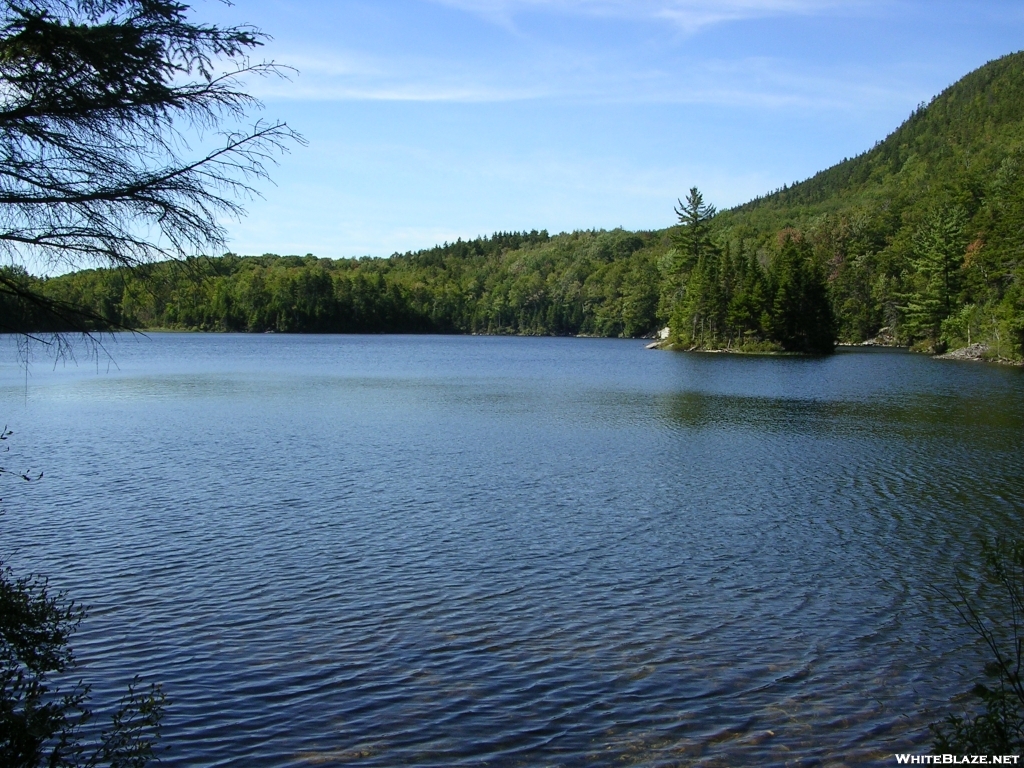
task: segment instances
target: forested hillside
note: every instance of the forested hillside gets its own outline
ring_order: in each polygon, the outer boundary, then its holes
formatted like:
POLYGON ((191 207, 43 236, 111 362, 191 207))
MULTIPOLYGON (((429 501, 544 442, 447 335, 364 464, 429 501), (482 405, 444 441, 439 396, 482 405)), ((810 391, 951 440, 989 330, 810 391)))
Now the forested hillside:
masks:
POLYGON ((826 273, 840 340, 868 340, 885 327, 900 341, 934 349, 984 340, 998 356, 1020 355, 1024 334, 1024 54, 1017 53, 992 62, 972 73, 920 108, 890 136, 866 153, 820 173, 806 181, 718 215, 715 221, 719 241, 768 261, 787 232, 805 243, 817 265, 826 273))
MULTIPOLYGON (((677 207, 678 225, 659 232, 591 231, 549 236, 547 232, 504 233, 381 259, 324 260, 309 256, 225 257, 152 265, 140 271, 95 270, 45 280, 19 275, 53 298, 80 306, 116 325, 229 331, 486 333, 644 336, 669 323, 676 347, 828 352, 836 341, 859 342, 878 336, 931 351, 983 342, 993 357, 1020 358, 1024 344, 1024 54, 1013 54, 982 67, 915 111, 905 123, 874 148, 798 184, 718 214, 694 188, 677 207)), ((8 303, 2 310, 25 327, 40 330, 29 309, 8 303)))

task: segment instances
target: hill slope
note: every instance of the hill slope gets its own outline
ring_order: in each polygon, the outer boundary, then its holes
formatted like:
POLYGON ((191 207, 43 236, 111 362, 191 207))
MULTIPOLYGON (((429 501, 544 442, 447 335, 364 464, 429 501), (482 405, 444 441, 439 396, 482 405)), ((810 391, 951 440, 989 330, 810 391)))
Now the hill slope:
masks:
POLYGON ((715 223, 721 237, 743 247, 772 248, 771 240, 790 227, 807 239, 827 272, 841 339, 864 340, 888 325, 904 341, 940 345, 984 337, 994 344, 1011 343, 1001 354, 1020 353, 1024 308, 1022 260, 1024 253, 1024 52, 995 60, 963 78, 917 111, 893 133, 868 152, 830 168, 801 183, 720 214, 715 223), (923 317, 920 304, 938 300, 943 306, 935 317, 923 317), (935 271, 941 267, 943 287, 939 292, 935 271))

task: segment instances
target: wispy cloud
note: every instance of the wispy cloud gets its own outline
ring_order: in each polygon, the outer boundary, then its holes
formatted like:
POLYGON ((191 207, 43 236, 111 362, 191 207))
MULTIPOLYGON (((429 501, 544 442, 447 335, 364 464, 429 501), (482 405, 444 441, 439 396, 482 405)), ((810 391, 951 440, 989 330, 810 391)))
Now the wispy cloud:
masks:
POLYGON ((692 61, 685 65, 687 78, 680 78, 678 66, 649 65, 617 66, 566 51, 526 67, 470 66, 425 57, 377 58, 357 54, 285 55, 300 73, 291 80, 257 80, 248 89, 262 99, 325 101, 372 101, 462 103, 493 103, 549 99, 589 103, 684 104, 763 109, 815 109, 863 111, 889 107, 927 98, 930 94, 908 94, 888 73, 886 81, 869 72, 834 69, 811 73, 790 63, 768 57, 749 57, 741 59, 692 61))
MULTIPOLYGON (((496 103, 550 99, 565 103, 698 104, 760 109, 784 108, 873 110, 906 101, 907 95, 891 74, 832 65, 822 60, 811 66, 799 60, 710 52, 681 42, 671 31, 661 33, 652 46, 650 34, 612 34, 592 30, 579 34, 560 34, 558 24, 535 26, 529 36, 492 35, 490 45, 422 45, 414 38, 407 48, 366 49, 353 41, 343 48, 331 44, 275 51, 275 56, 295 67, 299 74, 289 81, 271 79, 251 82, 250 90, 259 97, 276 100, 465 103, 496 103)), ((576 14, 567 24, 572 28, 579 14, 672 19, 683 27, 766 14, 809 13, 842 4, 847 10, 876 0, 558 0, 422 0, 437 9, 439 3, 482 14, 513 14, 528 10, 576 14)))
POLYGON ((667 20, 687 32, 695 32, 703 27, 726 22, 786 15, 806 15, 838 10, 860 8, 867 4, 869 0, 428 0, 435 3, 470 12, 504 25, 511 25, 516 15, 533 12, 642 20, 667 20))
POLYGON ((542 98, 552 94, 549 88, 521 82, 508 83, 478 71, 467 73, 467 68, 459 63, 414 56, 384 58, 352 52, 284 53, 280 57, 296 70, 295 76, 286 80, 254 79, 246 86, 257 98, 294 100, 486 103, 542 98))
POLYGON ((695 80, 704 86, 694 89, 681 89, 674 78, 666 76, 656 82, 651 100, 678 103, 709 104, 723 106, 780 109, 790 108, 814 110, 825 109, 831 111, 876 109, 909 103, 905 86, 893 81, 891 72, 886 72, 884 82, 878 74, 858 69, 842 68, 820 69, 813 73, 791 63, 769 57, 748 57, 736 60, 707 60, 695 66, 695 80))

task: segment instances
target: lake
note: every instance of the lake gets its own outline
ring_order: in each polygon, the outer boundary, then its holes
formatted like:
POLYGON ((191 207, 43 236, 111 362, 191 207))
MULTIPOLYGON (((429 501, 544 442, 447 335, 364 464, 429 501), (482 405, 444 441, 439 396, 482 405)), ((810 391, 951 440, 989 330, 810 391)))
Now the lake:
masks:
POLYGON ((0 342, 0 409, 13 435, 3 466, 44 472, 37 483, 3 478, 2 554, 20 572, 41 572, 91 609, 73 643, 98 708, 117 699, 135 674, 162 684, 170 700, 164 735, 168 766, 527 766, 895 764, 893 752, 928 750, 927 723, 942 717, 977 678, 983 650, 932 588, 952 585, 956 567, 971 570, 982 537, 1020 530, 1024 510, 1024 370, 930 359, 898 351, 854 349, 818 359, 654 352, 638 341, 558 338, 154 334, 105 340, 106 353, 56 365, 37 349, 25 375, 10 337, 0 342))

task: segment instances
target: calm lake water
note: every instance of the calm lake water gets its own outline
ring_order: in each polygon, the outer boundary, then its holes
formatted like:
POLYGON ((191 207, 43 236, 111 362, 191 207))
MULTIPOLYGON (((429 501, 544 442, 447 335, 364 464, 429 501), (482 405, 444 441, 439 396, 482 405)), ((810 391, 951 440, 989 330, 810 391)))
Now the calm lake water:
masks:
POLYGON ((40 482, 2 481, 1 553, 16 570, 42 572, 92 608, 74 643, 97 707, 116 699, 134 675, 162 683, 170 701, 164 732, 169 766, 599 766, 894 764, 893 752, 928 749, 927 729, 976 678, 981 648, 928 586, 950 584, 957 566, 969 568, 981 537, 1020 530, 1024 511, 1024 371, 873 350, 844 351, 826 360, 649 352, 636 341, 544 338, 155 335, 108 342, 109 356, 55 366, 38 352, 25 377, 10 338, 0 342, 0 414, 15 433, 2 465, 45 472, 40 482))

